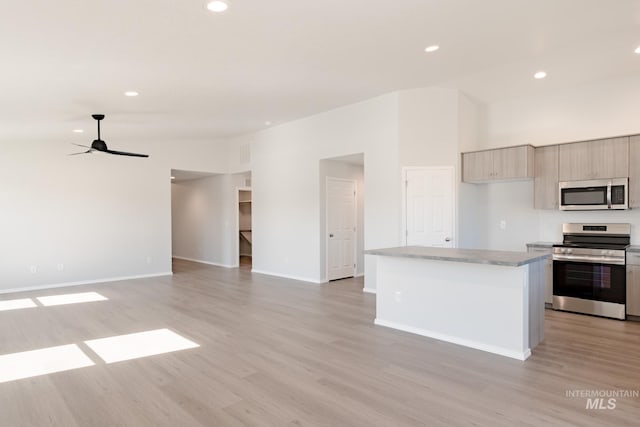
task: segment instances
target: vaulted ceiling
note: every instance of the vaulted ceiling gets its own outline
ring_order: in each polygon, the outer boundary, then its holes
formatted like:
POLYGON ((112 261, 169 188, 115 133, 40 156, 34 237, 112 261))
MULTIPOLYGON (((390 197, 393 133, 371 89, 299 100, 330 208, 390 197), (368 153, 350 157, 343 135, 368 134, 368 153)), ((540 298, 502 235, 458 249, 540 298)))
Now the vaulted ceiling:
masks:
POLYGON ((231 0, 230 10, 218 15, 206 10, 204 0, 25 0, 4 2, 0 19, 0 141, 24 140, 81 142, 93 138, 94 126, 90 113, 106 113, 103 132, 106 139, 114 137, 147 140, 215 139, 263 129, 267 121, 275 125, 395 90, 436 85, 457 88, 483 102, 580 85, 640 73, 640 56, 632 51, 640 45, 640 1, 625 0, 320 0, 231 0), (549 75, 542 81, 531 78, 541 68, 549 75), (436 43, 441 48, 427 55, 423 49, 436 43), (131 99, 122 94, 129 89, 141 94, 131 99), (71 132, 77 128, 86 130, 82 136, 71 132))

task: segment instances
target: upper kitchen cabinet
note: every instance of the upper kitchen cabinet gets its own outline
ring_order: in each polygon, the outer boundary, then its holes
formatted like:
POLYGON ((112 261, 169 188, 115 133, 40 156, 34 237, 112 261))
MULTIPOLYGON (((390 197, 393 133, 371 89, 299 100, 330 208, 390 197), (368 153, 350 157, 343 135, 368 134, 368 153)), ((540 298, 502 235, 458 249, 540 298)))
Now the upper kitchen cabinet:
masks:
POLYGON ((479 183, 497 180, 518 180, 534 177, 534 148, 529 145, 520 146, 474 152, 463 153, 462 158, 463 182, 474 183, 479 183))
POLYGON ((640 207, 640 135, 630 136, 629 147, 629 208, 635 208, 640 207))
POLYGON ((559 145, 539 147, 535 148, 535 167, 534 190, 534 209, 558 209, 559 198, 558 195, 559 188, 558 184, 559 180, 559 145))
POLYGON ((629 176, 629 137, 615 138, 559 145, 559 181, 584 180, 624 177, 629 176))

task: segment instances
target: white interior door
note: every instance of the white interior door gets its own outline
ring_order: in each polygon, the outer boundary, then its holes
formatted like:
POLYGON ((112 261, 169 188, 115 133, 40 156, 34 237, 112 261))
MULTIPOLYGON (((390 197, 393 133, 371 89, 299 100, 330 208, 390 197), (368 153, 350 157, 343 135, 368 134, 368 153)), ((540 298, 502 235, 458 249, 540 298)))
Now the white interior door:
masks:
POLYGON ((327 268, 328 280, 333 280, 355 276, 356 227, 356 182, 334 178, 327 178, 327 268))
POLYGON ((454 172, 453 168, 440 167, 440 168, 405 169, 405 241, 407 246, 421 246, 454 247, 454 237, 453 232, 455 211, 454 206, 454 172))

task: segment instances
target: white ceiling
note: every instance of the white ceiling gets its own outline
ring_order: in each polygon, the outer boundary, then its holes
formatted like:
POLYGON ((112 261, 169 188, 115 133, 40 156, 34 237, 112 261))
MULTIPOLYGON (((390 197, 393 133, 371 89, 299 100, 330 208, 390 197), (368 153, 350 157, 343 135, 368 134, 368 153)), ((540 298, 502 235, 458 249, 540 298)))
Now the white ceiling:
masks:
POLYGON ((396 90, 435 85, 459 88, 480 101, 491 101, 640 73, 640 56, 632 52, 640 43, 640 1, 628 0, 275 0, 234 0, 229 11, 217 15, 206 11, 204 0, 5 0, 0 15, 0 141, 21 140, 88 142, 94 138, 95 126, 90 113, 106 113, 102 136, 108 142, 114 138, 152 140, 214 139, 264 129, 266 121, 278 124, 396 90), (544 81, 533 80, 532 73, 543 68, 550 74, 544 81), (424 54, 424 46, 438 43, 442 48, 434 54, 424 54), (141 92, 137 99, 122 96, 126 89, 141 92), (86 129, 82 136, 70 132, 75 128, 86 129))

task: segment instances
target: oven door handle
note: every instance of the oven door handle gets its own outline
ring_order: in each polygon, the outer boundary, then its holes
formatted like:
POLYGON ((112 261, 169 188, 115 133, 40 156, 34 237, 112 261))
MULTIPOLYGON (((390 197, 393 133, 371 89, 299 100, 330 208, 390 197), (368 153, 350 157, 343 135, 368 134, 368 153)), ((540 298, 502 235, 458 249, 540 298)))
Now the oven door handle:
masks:
POLYGON ((611 209, 612 207, 612 183, 610 179, 607 186, 607 203, 608 209, 611 209))
POLYGON ((602 257, 587 256, 571 255, 553 255, 553 261, 575 261, 591 263, 604 264, 621 265, 625 265, 625 258, 613 258, 604 256, 602 257))

